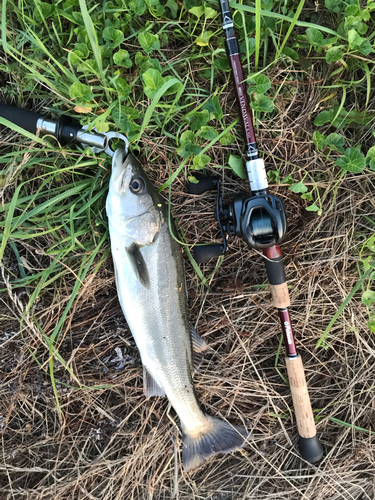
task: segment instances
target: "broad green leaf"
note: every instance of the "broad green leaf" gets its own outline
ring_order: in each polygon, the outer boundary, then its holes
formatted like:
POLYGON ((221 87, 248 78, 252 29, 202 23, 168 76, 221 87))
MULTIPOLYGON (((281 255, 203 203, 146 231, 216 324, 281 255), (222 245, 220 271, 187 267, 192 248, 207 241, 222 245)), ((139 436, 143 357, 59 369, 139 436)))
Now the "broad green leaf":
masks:
POLYGON ((88 47, 86 43, 81 43, 77 42, 79 43, 75 43, 75 50, 77 50, 81 52, 84 56, 84 57, 88 57, 90 52, 88 47))
POLYGON ((158 89, 162 87, 164 83, 164 79, 160 73, 160 72, 150 67, 142 76, 143 80, 145 84, 144 90, 146 95, 151 99, 154 97, 158 90, 158 89))
POLYGON ((193 176, 194 175, 189 175, 187 178, 187 179, 189 183, 198 184, 199 182, 200 181, 193 176))
POLYGON ((339 134, 335 133, 332 133, 328 135, 328 136, 325 140, 325 144, 335 150, 338 151, 342 152, 345 142, 345 140, 343 136, 339 134))
POLYGON ((308 201, 312 201, 313 198, 312 193, 313 192, 307 192, 302 194, 301 195, 301 199, 308 200, 308 201))
POLYGON ((366 245, 369 250, 374 253, 375 251, 375 235, 374 235, 370 237, 366 245))
POLYGON ((180 141, 181 146, 186 145, 184 144, 194 143, 195 141, 195 135, 191 130, 187 130, 181 134, 180 141))
POLYGON ((69 89, 69 93, 70 97, 80 104, 84 104, 90 101, 94 98, 94 96, 90 88, 86 85, 80 82, 76 82, 71 85, 69 89))
POLYGON ((103 32, 103 39, 107 42, 108 42, 111 48, 115 48, 119 46, 123 41, 124 39, 124 35, 122 31, 116 29, 111 26, 110 27, 106 27, 103 32))
POLYGON ((267 173, 267 178, 270 183, 274 183, 277 184, 279 181, 280 174, 279 171, 275 170, 268 170, 267 173))
POLYGON ((79 50, 74 50, 74 51, 70 53, 70 60, 73 66, 77 66, 81 63, 83 58, 84 58, 84 54, 79 50))
POLYGON ((368 150, 366 157, 366 163, 368 164, 369 168, 375 171, 375 145, 368 150))
POLYGON ((216 118, 217 120, 221 120, 223 116, 223 113, 219 102, 219 98, 215 95, 213 98, 209 100, 202 106, 202 110, 208 110, 210 114, 210 119, 212 119, 216 118))
POLYGON ((84 23, 83 17, 81 12, 73 11, 71 15, 75 22, 80 25, 83 25, 84 23))
POLYGON ((99 73, 99 71, 97 63, 94 59, 88 59, 80 63, 77 67, 77 72, 81 72, 87 75, 95 74, 95 75, 99 73))
POLYGON ((243 162, 242 158, 231 154, 228 159, 228 164, 233 172, 239 177, 243 179, 247 179, 244 171, 243 162))
POLYGON ((320 210, 318 206, 314 204, 313 204, 306 207, 306 211, 316 212, 320 212, 318 211, 320 210))
POLYGON ((197 6, 198 2, 197 0, 183 0, 183 2, 182 2, 185 9, 189 11, 192 8, 197 6))
POLYGON ((147 8, 146 3, 143 1, 145 0, 131 0, 129 3, 129 7, 136 15, 140 16, 144 14, 146 12, 147 8))
POLYGON ((358 4, 350 4, 352 5, 348 5, 345 9, 345 17, 353 16, 357 16, 360 14, 361 10, 358 4))
POLYGON ((198 155, 201 151, 202 150, 198 145, 191 143, 187 143, 182 146, 176 150, 177 154, 179 154, 183 159, 187 158, 192 155, 198 155))
POLYGON ((369 39, 363 37, 361 45, 358 48, 359 52, 360 52, 365 55, 369 55, 372 51, 372 45, 369 39))
POLYGON ((195 40, 195 43, 199 46, 203 47, 208 45, 210 39, 213 34, 212 31, 204 31, 206 32, 202 32, 195 40))
POLYGON ((231 144, 235 141, 235 137, 230 133, 228 133, 221 137, 220 142, 222 145, 227 146, 231 144))
POLYGON ((128 98, 130 94, 131 88, 131 87, 127 82, 125 79, 119 77, 115 82, 115 86, 118 93, 118 97, 120 101, 128 98))
POLYGON ((291 175, 292 174, 288 174, 288 175, 284 177, 281 181, 282 184, 293 184, 293 179, 291 175))
POLYGON ((205 125, 200 128, 197 134, 200 137, 209 141, 211 141, 215 139, 219 134, 218 133, 213 127, 205 125))
POLYGON ((344 29, 348 34, 351 30, 355 30, 358 34, 363 35, 367 33, 368 27, 365 23, 362 22, 362 16, 347 16, 346 18, 345 16, 344 29))
POLYGON ((372 51, 372 47, 371 43, 367 38, 363 38, 358 34, 356 30, 353 29, 348 32, 348 41, 351 49, 359 51, 365 55, 367 55, 372 51))
POLYGON ((54 7, 53 4, 51 4, 44 2, 36 2, 38 3, 34 4, 34 8, 35 16, 36 20, 40 21, 49 17, 53 14, 54 7))
POLYGON ((128 51, 123 49, 121 49, 113 55, 113 60, 116 65, 123 66, 129 68, 132 66, 132 62, 128 51))
POLYGON ((291 59, 295 61, 298 61, 299 59, 299 54, 293 49, 289 47, 284 47, 282 51, 282 53, 291 59))
POLYGON ((268 91, 271 87, 271 84, 269 79, 266 75, 260 74, 252 76, 248 80, 249 87, 248 89, 248 93, 257 92, 255 93, 263 94, 268 91))
POLYGON ((210 114, 208 110, 203 110, 201 111, 195 112, 195 113, 191 115, 186 117, 186 119, 189 123, 190 124, 190 128, 192 131, 196 131, 200 129, 202 127, 208 122, 210 118, 210 114))
POLYGON ((354 148, 348 148, 345 152, 344 156, 341 157, 336 160, 336 164, 340 167, 345 171, 353 172, 354 173, 358 173, 362 171, 365 166, 366 161, 362 153, 358 149, 354 148))
POLYGON ((187 130, 181 134, 180 141, 180 147, 176 150, 177 154, 178 154, 184 158, 188 158, 191 154, 198 155, 202 149, 197 145, 195 143, 195 134, 191 130, 187 130))
POLYGON ((375 333, 375 316, 371 316, 373 317, 370 317, 370 321, 367 324, 367 325, 371 332, 375 333))
POLYGON ((139 118, 139 111, 135 108, 134 107, 122 106, 122 109, 123 111, 129 118, 134 120, 139 118))
POLYGON ((176 1, 177 0, 168 0, 166 4, 166 8, 167 7, 170 9, 171 13, 173 19, 176 19, 178 12, 178 5, 176 1))
POLYGON ((212 19, 216 17, 217 13, 217 11, 209 7, 205 7, 204 10, 204 14, 206 19, 212 19))
POLYGON ((302 181, 299 182, 291 185, 288 189, 295 193, 306 193, 308 190, 308 188, 304 185, 302 181))
POLYGON ((196 169, 200 169, 205 167, 211 160, 211 159, 209 156, 205 154, 201 154, 194 157, 193 164, 193 168, 196 169))
POLYGON ((135 59, 135 63, 139 66, 139 70, 140 76, 150 68, 151 68, 158 70, 161 74, 162 70, 161 65, 158 59, 152 58, 148 57, 150 56, 144 56, 139 51, 136 55, 135 59))
POLYGON ((326 144, 326 138, 324 135, 317 131, 314 131, 313 136, 313 142, 316 146, 317 148, 321 150, 326 144))
POLYGON ((342 50, 338 47, 333 47, 329 49, 326 54, 326 62, 329 64, 340 60, 343 58, 344 54, 343 50, 342 50))
POLYGON ((373 302, 374 304, 375 300, 375 291, 370 290, 366 290, 362 295, 362 302, 368 307, 370 307, 373 302))
POLYGON ((132 128, 133 124, 131 120, 133 119, 137 119, 139 115, 138 111, 133 108, 128 107, 124 106, 117 106, 113 108, 111 115, 115 123, 121 131, 125 133, 129 132, 132 128))
POLYGON ((107 59, 109 60, 113 54, 113 48, 106 44, 99 47, 102 59, 107 59))
POLYGON ((204 7, 202 6, 196 6, 198 7, 194 7, 190 9, 189 8, 189 12, 195 16, 199 19, 204 13, 204 7))
POLYGON ((149 54, 154 50, 159 50, 160 48, 160 41, 158 35, 153 35, 152 33, 145 31, 141 31, 138 36, 138 40, 141 46, 146 53, 149 54))
POLYGON ((272 10, 273 4, 273 0, 262 0, 261 4, 263 9, 268 11, 272 10))
POLYGON ((216 57, 214 61, 214 67, 220 71, 229 71, 230 69, 230 67, 229 62, 227 57, 216 57))
POLYGON ((247 45, 245 41, 240 44, 240 53, 242 54, 246 54, 247 56, 247 50, 248 52, 248 56, 250 56, 254 53, 256 49, 256 45, 255 38, 252 37, 248 38, 248 42, 247 45))
POLYGON ((135 56, 135 63, 138 67, 139 66, 150 59, 149 56, 146 56, 142 54, 142 53, 138 51, 135 56))
POLYGON ((362 39, 355 29, 353 29, 348 32, 348 40, 350 47, 354 49, 358 47, 362 43, 362 39))
POLYGON ((110 124, 108 122, 102 121, 97 121, 95 125, 96 130, 100 133, 104 133, 109 131, 110 124))
MULTIPOLYGON (((165 95, 169 95, 177 93, 181 87, 181 83, 179 82, 177 82, 166 90, 164 94, 165 95)), ((176 78, 171 75, 166 75, 168 76, 164 77, 164 83, 165 83, 172 79, 175 80, 175 79, 176 78)), ((160 63, 159 66, 160 68, 160 63)))
POLYGON ((253 97, 251 104, 250 103, 251 107, 254 111, 265 112, 265 113, 272 112, 274 108, 274 104, 273 102, 269 97, 262 94, 254 94, 253 97))
POLYGON ((315 28, 307 28, 306 33, 307 37, 311 45, 315 46, 313 47, 318 47, 324 44, 324 38, 322 32, 315 28))
POLYGON ((165 12, 165 8, 160 1, 161 0, 145 0, 150 12, 152 12, 156 17, 160 17, 165 12))
POLYGON ((321 126, 328 122, 332 124, 332 122, 336 114, 334 110, 332 109, 330 110, 324 110, 318 114, 314 121, 314 125, 317 126, 321 126))
POLYGON ((325 0, 325 5, 327 9, 333 12, 338 13, 345 9, 346 4, 344 1, 340 0, 325 0))

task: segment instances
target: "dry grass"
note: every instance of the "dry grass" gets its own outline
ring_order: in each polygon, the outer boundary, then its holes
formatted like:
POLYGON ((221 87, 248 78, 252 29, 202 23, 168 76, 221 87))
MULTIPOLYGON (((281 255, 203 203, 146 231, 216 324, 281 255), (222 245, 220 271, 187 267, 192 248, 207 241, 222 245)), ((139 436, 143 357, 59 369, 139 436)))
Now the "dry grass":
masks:
MULTIPOLYGON (((310 499, 375 499, 375 437, 331 421, 330 416, 373 432, 375 420, 374 378, 375 362, 375 336, 367 328, 366 310, 358 292, 333 327, 328 338, 328 350, 314 349, 321 334, 358 279, 359 252, 364 239, 360 235, 372 232, 364 216, 374 214, 375 175, 348 175, 338 182, 338 174, 315 149, 311 141, 311 115, 319 100, 315 83, 306 79, 288 99, 280 95, 277 104, 280 112, 274 120, 260 123, 259 139, 268 167, 280 165, 278 158, 284 158, 281 176, 306 169, 313 179, 319 178, 324 207, 322 217, 304 211, 305 201, 281 184, 271 188, 284 202, 290 227, 283 247, 292 302, 291 310, 298 348, 303 357, 312 404, 319 419, 317 428, 327 454, 319 465, 310 465, 299 458, 296 446, 297 437, 290 391, 275 368, 281 330, 266 287, 253 286, 267 283, 261 257, 238 240, 233 240, 224 262, 212 280, 209 289, 201 287, 189 261, 186 266, 191 319, 212 349, 195 380, 197 392, 207 412, 251 429, 255 440, 243 451, 216 458, 192 474, 184 474, 181 464, 179 428, 165 398, 145 400, 142 389, 142 372, 139 354, 119 307, 110 256, 97 274, 89 273, 66 322, 59 349, 83 388, 70 388, 78 385, 58 363, 54 369, 62 412, 60 419, 50 381, 44 371, 49 355, 29 317, 20 334, 20 321, 28 290, 4 292, 1 300, 0 395, 0 423, 1 435, 0 476, 1 500, 39 500, 210 499, 214 500, 245 499, 310 499), (37 366, 29 351, 37 357, 43 367, 37 366), (95 385, 105 386, 100 389, 89 389, 95 385)), ((213 217, 214 195, 187 196, 182 175, 172 187, 172 209, 189 242, 216 240, 219 234, 213 217)), ((44 295, 34 312, 48 331, 55 325, 70 294, 76 277, 69 272, 56 287, 44 295)), ((169 150, 164 140, 145 135, 144 144, 148 144, 148 157, 142 156, 143 163, 150 165, 150 176, 158 186, 169 177, 169 150)), ((48 237, 21 241, 30 265, 42 268, 48 264, 36 252, 39 246, 49 246, 48 237)), ((226 169, 214 171, 224 179, 224 196, 228 198, 244 186, 226 169)), ((225 165, 226 149, 218 145, 211 153, 214 164, 225 165)), ((222 94, 224 112, 236 113, 230 94, 222 94)), ((17 267, 9 260, 2 279, 8 280, 17 267)), ((215 261, 202 269, 207 275, 215 268, 215 261)), ((286 371, 281 354, 278 368, 285 377, 286 371)), ((282 73, 270 75, 275 82, 283 79, 282 73)), ((18 142, 13 135, 8 144, 18 142)))

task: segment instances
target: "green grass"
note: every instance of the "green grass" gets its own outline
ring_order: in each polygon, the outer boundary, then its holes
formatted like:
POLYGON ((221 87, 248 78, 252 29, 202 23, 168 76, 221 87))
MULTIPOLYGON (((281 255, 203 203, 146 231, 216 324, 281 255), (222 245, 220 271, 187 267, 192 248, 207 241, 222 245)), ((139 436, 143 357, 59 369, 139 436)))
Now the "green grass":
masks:
MULTIPOLYGON (((208 240, 217 238, 211 225, 208 232, 198 213, 201 201, 187 206, 194 212, 190 219, 185 204, 190 203, 184 192, 185 177, 205 169, 223 177, 226 200, 248 185, 236 175, 235 165, 243 146, 240 123, 234 102, 217 2, 196 0, 89 2, 79 0, 48 2, 2 0, 1 44, 4 57, 0 69, 3 80, 1 101, 33 110, 56 119, 65 114, 101 131, 116 130, 128 135, 131 150, 140 155, 158 189, 170 201, 170 218, 176 210, 180 237, 191 265, 188 270, 195 311, 202 307, 209 321, 205 300, 216 292, 212 284, 218 275, 226 287, 232 280, 245 281, 256 294, 249 299, 239 286, 230 298, 231 319, 254 303, 264 314, 262 322, 254 323, 262 335, 272 323, 268 306, 264 305, 265 278, 256 266, 249 268, 247 248, 233 242, 236 254, 205 268, 199 267, 192 257, 191 246, 202 236, 208 240)), ((310 299, 309 315, 315 326, 307 335, 311 353, 316 345, 342 352, 344 335, 350 322, 349 307, 366 307, 369 328, 374 328, 373 265, 374 256, 371 191, 375 167, 373 152, 374 97, 371 85, 374 74, 374 9, 372 3, 358 7, 356 2, 327 2, 327 7, 302 0, 298 2, 248 0, 231 4, 251 94, 256 128, 261 136, 260 149, 266 158, 273 190, 283 199, 292 222, 290 240, 286 242, 288 271, 293 276, 290 288, 295 300, 298 337, 305 326, 303 304, 310 299), (322 299, 314 285, 315 276, 306 274, 310 288, 302 293, 307 266, 299 268, 299 259, 305 248, 299 235, 312 219, 311 241, 330 238, 359 205, 358 229, 345 250, 344 270, 336 269, 329 283, 321 285, 328 298, 322 299), (337 296, 330 283, 342 272, 343 291, 337 296), (350 209, 342 205, 355 191, 356 197, 350 209), (314 310, 314 296, 324 303, 314 310), (358 183, 363 189, 362 198, 357 191, 358 183)), ((105 202, 111 165, 110 158, 79 146, 60 146, 53 137, 38 137, 0 118, 0 123, 5 129, 0 160, 0 261, 8 281, 1 286, 0 292, 14 301, 25 291, 24 308, 14 313, 30 361, 44 373, 48 371, 57 413, 67 420, 69 405, 59 391, 60 384, 79 392, 109 387, 86 379, 83 367, 74 365, 62 347, 71 326, 87 299, 109 286, 106 278, 111 269, 105 202)), ((277 339, 259 363, 270 361, 270 393, 280 408, 284 403, 276 398, 286 382, 280 361, 281 345, 277 339)), ((325 406, 319 418, 371 435, 370 424, 351 417, 338 401, 337 406, 325 406)), ((290 417, 285 408, 269 413, 263 400, 258 407, 262 429, 272 426, 262 414, 290 417)), ((218 339, 218 348, 230 367, 232 346, 218 339)), ((311 269, 330 259, 334 262, 336 253, 328 251, 309 264, 311 269)), ((235 368, 244 380, 248 374, 239 364, 235 368)), ((324 351, 316 350, 314 355, 324 364, 324 351)), ((221 308, 214 325, 224 321, 221 308)), ((326 378, 336 367, 327 363, 326 378)), ((315 381, 315 365, 307 373, 315 381)), ((203 213, 213 211, 213 206, 206 204, 203 213)), ((245 336, 252 326, 242 328, 245 336)))

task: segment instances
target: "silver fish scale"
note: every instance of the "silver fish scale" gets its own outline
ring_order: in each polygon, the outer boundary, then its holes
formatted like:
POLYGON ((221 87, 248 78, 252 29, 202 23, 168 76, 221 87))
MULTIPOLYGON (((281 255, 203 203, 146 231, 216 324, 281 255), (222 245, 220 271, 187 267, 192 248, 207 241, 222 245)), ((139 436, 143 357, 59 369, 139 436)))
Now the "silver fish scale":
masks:
POLYGON ((160 231, 154 243, 141 247, 140 251, 147 266, 151 286, 147 289, 136 276, 133 270, 133 265, 126 250, 134 241, 110 227, 112 254, 115 267, 118 293, 123 311, 132 334, 140 351, 143 365, 156 382, 165 392, 186 430, 195 430, 206 424, 206 417, 200 409, 194 391, 191 375, 191 337, 190 326, 187 318, 185 282, 182 258, 180 247, 170 234, 165 218, 160 231))

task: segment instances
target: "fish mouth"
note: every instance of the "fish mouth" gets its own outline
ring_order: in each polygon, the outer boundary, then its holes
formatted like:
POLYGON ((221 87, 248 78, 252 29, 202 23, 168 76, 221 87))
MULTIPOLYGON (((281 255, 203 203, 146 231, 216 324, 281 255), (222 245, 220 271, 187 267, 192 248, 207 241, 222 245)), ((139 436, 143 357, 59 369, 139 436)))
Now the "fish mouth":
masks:
POLYGON ((112 173, 111 180, 112 188, 121 195, 125 194, 129 187, 129 185, 132 175, 132 169, 131 164, 127 160, 128 156, 123 148, 118 148, 115 152, 112 162, 112 173))

